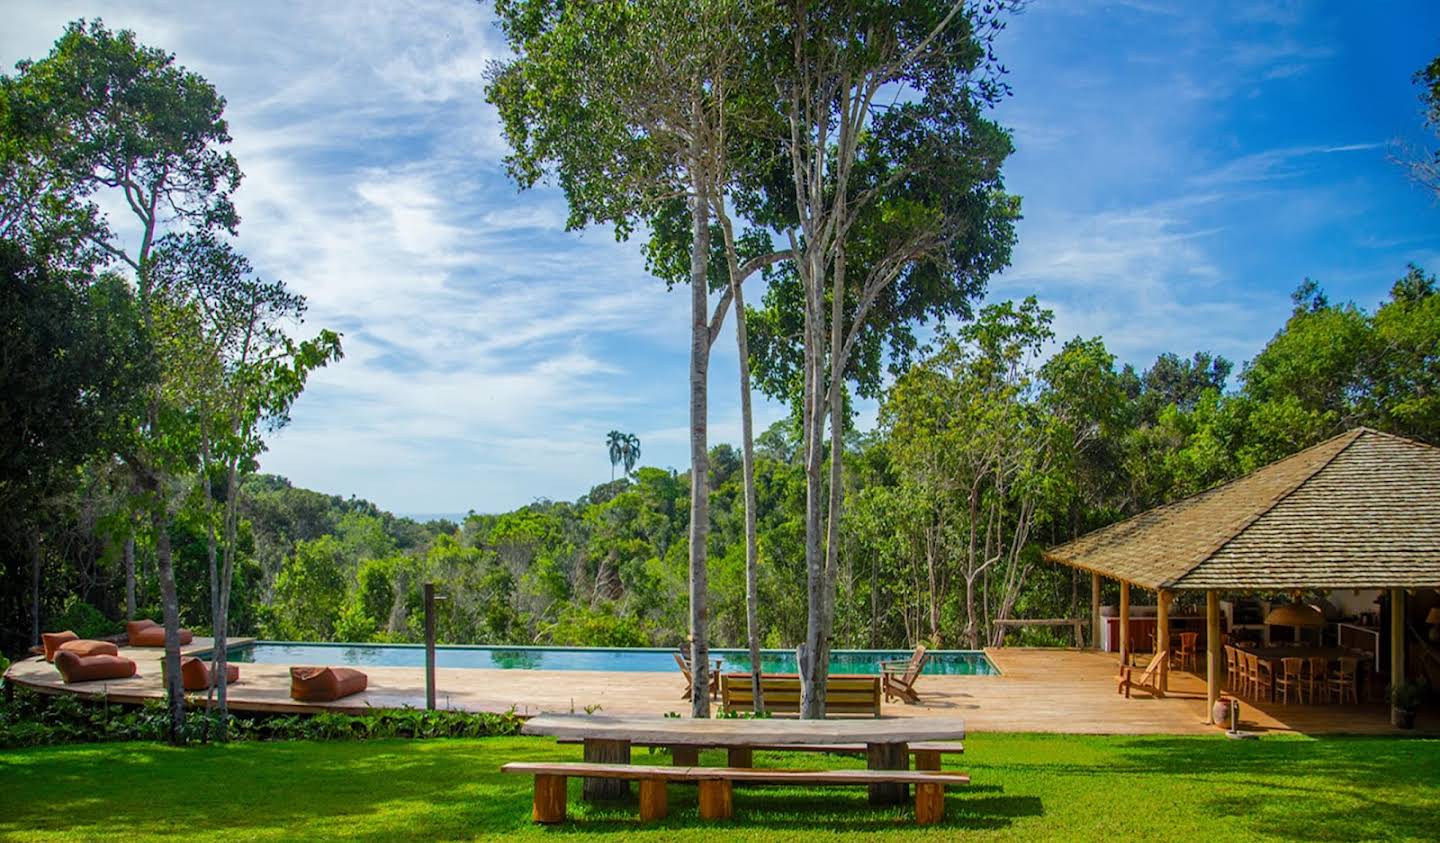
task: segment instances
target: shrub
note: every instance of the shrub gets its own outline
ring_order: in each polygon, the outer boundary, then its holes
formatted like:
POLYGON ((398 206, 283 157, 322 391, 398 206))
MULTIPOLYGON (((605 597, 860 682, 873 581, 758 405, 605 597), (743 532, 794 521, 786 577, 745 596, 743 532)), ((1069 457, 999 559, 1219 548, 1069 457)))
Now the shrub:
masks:
POLYGON ((118 622, 109 620, 95 607, 72 595, 65 602, 60 613, 50 620, 50 626, 55 630, 71 630, 83 639, 100 638, 121 632, 121 626, 118 622))
MULTIPOLYGON (((512 711, 496 714, 447 710, 431 711, 408 708, 379 710, 361 715, 326 713, 315 715, 231 715, 229 732, 232 740, 359 740, 381 738, 472 738, 518 734, 523 721, 512 711)), ((163 701, 153 700, 140 707, 109 704, 102 696, 89 700, 73 696, 50 697, 19 690, 12 705, 0 703, 0 748, 57 744, 137 740, 156 741, 165 739, 168 719, 163 701)), ((202 742, 217 732, 218 714, 193 710, 186 718, 185 738, 202 742)))

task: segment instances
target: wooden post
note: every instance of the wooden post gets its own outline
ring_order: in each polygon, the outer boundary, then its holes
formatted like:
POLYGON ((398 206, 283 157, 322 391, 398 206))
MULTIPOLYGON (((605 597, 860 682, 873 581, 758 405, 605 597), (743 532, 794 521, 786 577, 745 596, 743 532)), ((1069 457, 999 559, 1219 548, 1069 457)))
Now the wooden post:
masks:
MULTIPOLYGON (((874 770, 906 770, 909 766, 909 757, 907 743, 868 743, 867 748, 867 768, 874 770)), ((873 783, 868 786, 870 804, 875 805, 899 804, 905 802, 909 795, 908 785, 903 783, 873 783)))
POLYGON ((717 779, 709 779, 699 781, 699 802, 700 816, 704 819, 716 820, 721 819, 730 819, 733 815, 733 793, 732 784, 729 780, 717 779))
MULTIPOLYGON (((606 764, 630 764, 631 744, 626 740, 604 740, 586 738, 583 745, 583 757, 586 762, 606 764)), ((583 797, 588 801, 595 801, 627 798, 630 792, 628 781, 620 779, 594 778, 585 778, 583 785, 583 797)))
POLYGON ((1405 681, 1405 643, 1404 638, 1405 592, 1403 588, 1391 588, 1390 593, 1390 622, 1391 652, 1390 677, 1391 687, 1397 687, 1405 681))
POLYGON ((745 747, 730 747, 727 753, 727 763, 729 767, 736 768, 753 768, 753 752, 751 748, 745 747))
POLYGON ((661 779, 641 779, 639 789, 639 814, 642 822, 664 819, 668 814, 668 792, 666 780, 661 779))
MULTIPOLYGON (((434 583, 426 582, 423 586, 424 619, 425 631, 425 670, 426 710, 434 710, 436 706, 435 677, 435 602, 434 583)), ((537 783, 537 799, 539 793, 537 783)))
POLYGON ((1131 657, 1130 648, 1130 583, 1122 580, 1120 584, 1119 652, 1121 665, 1129 665, 1131 657))
POLYGON ((1161 653, 1167 653, 1165 661, 1159 668, 1159 687, 1162 692, 1168 692, 1168 651, 1170 639, 1170 622, 1169 613, 1172 593, 1164 589, 1158 589, 1157 594, 1157 625, 1154 649, 1155 657, 1159 657, 1161 653))
POLYGON ((679 766, 686 767, 699 766, 699 747, 694 745, 675 745, 670 747, 673 766, 679 766))
POLYGON ((916 771, 939 771, 941 768, 941 752, 930 750, 918 750, 913 753, 914 757, 915 767, 916 771))
POLYGON ((1213 712, 1220 695, 1220 677, 1221 671, 1220 648, 1220 617, 1218 593, 1214 589, 1206 591, 1207 640, 1206 644, 1207 666, 1207 705, 1205 715, 1206 723, 1213 723, 1213 712))
POLYGON ((1092 648, 1096 650, 1102 650, 1101 584, 1101 575, 1092 571, 1091 582, 1091 606, 1092 648))
POLYGON ((565 776, 537 774, 534 779, 534 794, 532 816, 533 821, 537 823, 560 823, 566 819, 566 790, 567 780, 565 776))
POLYGON ((915 790, 915 811, 917 824, 924 825, 939 823, 944 819, 944 785, 937 783, 918 783, 915 790))

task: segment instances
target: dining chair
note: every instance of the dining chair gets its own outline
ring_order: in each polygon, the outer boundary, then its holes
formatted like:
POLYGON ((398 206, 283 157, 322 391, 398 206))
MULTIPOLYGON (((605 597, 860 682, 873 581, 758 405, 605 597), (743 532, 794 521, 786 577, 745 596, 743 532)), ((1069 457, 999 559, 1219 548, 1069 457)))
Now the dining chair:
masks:
POLYGON ((1302 696, 1302 670, 1306 661, 1299 657, 1285 657, 1280 660, 1281 668, 1279 674, 1274 677, 1274 690, 1280 695, 1282 703, 1288 704, 1288 695, 1292 689, 1296 692, 1298 701, 1302 696))
POLYGON ((1273 701, 1273 669, 1270 661, 1252 654, 1248 656, 1249 663, 1247 670, 1253 678, 1253 695, 1255 699, 1263 699, 1273 701))
POLYGON ((1182 669, 1196 670, 1198 663, 1197 651, 1198 633, 1194 632, 1181 632, 1179 636, 1180 643, 1179 656, 1182 669))
POLYGON ((1334 692, 1339 702, 1344 703, 1347 696, 1354 702, 1358 704, 1357 682, 1356 683, 1359 659, 1351 657, 1343 657, 1338 660, 1338 668, 1335 674, 1329 677, 1329 690, 1334 692))
POLYGON ((1318 693, 1327 703, 1329 699, 1328 685, 1329 659, 1323 656, 1310 656, 1308 660, 1308 673, 1303 688, 1310 704, 1314 704, 1318 693))

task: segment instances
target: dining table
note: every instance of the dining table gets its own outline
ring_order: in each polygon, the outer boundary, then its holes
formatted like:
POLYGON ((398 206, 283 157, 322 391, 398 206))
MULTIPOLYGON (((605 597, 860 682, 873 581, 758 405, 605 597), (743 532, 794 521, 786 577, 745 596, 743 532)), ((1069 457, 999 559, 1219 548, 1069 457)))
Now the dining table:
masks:
POLYGON ((1368 664, 1369 657, 1366 653, 1349 648, 1336 646, 1280 645, 1269 645, 1250 647, 1237 647, 1242 652, 1256 656, 1261 661, 1267 663, 1272 678, 1278 675, 1284 658, 1299 658, 1307 661, 1311 658, 1324 658, 1330 664, 1341 658, 1356 658, 1359 662, 1356 679, 1357 683, 1363 678, 1368 682, 1368 672, 1365 668, 1368 664))
MULTIPOLYGON (((913 742, 962 740, 965 736, 965 720, 957 717, 937 717, 853 720, 760 718, 706 719, 628 715, 541 714, 526 721, 521 733, 582 741, 585 762, 629 764, 631 744, 684 748, 720 748, 746 750, 758 746, 769 746, 865 743, 868 769, 908 769, 908 745, 913 742)), ((583 796, 590 801, 623 797, 629 788, 625 781, 612 779, 586 779, 583 796)), ((871 784, 871 802, 898 803, 906 799, 906 785, 871 784)))

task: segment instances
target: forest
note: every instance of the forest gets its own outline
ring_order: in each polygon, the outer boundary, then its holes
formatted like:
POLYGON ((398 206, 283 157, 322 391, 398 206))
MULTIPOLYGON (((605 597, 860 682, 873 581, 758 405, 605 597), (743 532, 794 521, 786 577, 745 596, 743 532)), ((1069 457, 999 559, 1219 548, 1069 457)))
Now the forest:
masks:
MULTIPOLYGON (((1118 364, 1099 337, 1054 344, 1048 313, 1032 300, 994 305, 953 335, 944 337, 886 392, 875 431, 852 433, 844 443, 850 509, 843 525, 836 647, 973 646, 999 643, 993 618, 1084 616, 1090 596, 1072 570, 1040 561, 1040 549, 1157 504, 1211 487, 1357 424, 1440 443, 1439 298, 1434 277, 1412 267, 1374 311, 1329 302, 1313 282, 1297 290, 1293 314, 1264 349, 1237 373, 1228 360, 1206 353, 1162 355, 1142 371, 1118 364)), ((420 642, 420 585, 434 581, 440 593, 438 637, 445 643, 672 646, 685 640, 689 477, 672 469, 640 466, 572 501, 538 501, 510 512, 423 523, 395 516, 366 501, 305 490, 273 475, 249 475, 240 487, 240 549, 230 619, 232 633, 284 640, 420 642)), ((55 511, 71 527, 46 546, 42 596, 45 624, 91 634, 116 631, 125 612, 124 540, 103 475, 87 473, 55 511)), ((794 424, 782 421, 756 437, 760 614, 764 646, 790 648, 804 636, 803 479, 794 424)), ((738 449, 722 444, 710 449, 712 646, 745 646, 744 498, 738 449)), ((192 498, 170 525, 182 619, 200 631, 210 628, 205 511, 192 498)), ((138 613, 158 614, 160 596, 150 534, 140 531, 137 543, 138 613)), ((595 470, 604 477, 606 444, 597 436, 595 470)), ((1045 632, 1026 631, 1026 643, 1052 643, 1045 632)))

